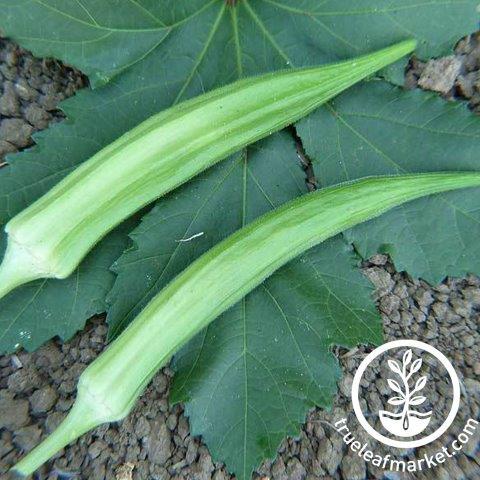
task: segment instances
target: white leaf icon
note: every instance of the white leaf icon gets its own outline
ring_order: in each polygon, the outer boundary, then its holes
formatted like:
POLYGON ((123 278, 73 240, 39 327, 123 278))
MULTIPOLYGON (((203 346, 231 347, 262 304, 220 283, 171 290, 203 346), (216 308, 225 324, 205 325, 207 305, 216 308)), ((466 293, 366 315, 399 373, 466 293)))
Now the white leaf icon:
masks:
POLYGON ((421 368, 422 363, 422 359, 420 358, 413 362, 410 368, 410 375, 411 375, 416 372, 421 368))
POLYGON ((397 361, 389 359, 388 362, 390 369, 396 373, 401 374, 401 368, 397 361))
POLYGON ((412 350, 410 349, 406 351, 403 356, 403 365, 405 366, 409 364, 412 358, 412 350))
POLYGON ((388 400, 389 405, 390 404, 395 405, 400 405, 404 403, 405 403, 405 399, 401 397, 393 397, 388 400))
POLYGON ((417 381, 415 385, 414 391, 418 391, 424 388, 425 385, 427 381, 427 377, 425 376, 421 376, 417 381))
POLYGON ((391 379, 387 379, 388 384, 390 388, 403 396, 403 393, 401 388, 399 384, 395 380, 391 379))
POLYGON ((421 396, 414 396, 410 401, 410 405, 419 405, 425 402, 426 398, 427 397, 421 396))

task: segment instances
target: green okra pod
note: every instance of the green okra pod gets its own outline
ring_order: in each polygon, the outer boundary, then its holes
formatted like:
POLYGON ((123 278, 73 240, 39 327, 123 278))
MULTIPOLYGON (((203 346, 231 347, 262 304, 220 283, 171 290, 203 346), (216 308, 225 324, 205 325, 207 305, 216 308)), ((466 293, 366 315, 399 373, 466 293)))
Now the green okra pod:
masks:
POLYGON ((70 413, 56 431, 14 467, 17 472, 24 475, 31 473, 59 450, 88 430, 104 422, 115 421, 126 416, 145 387, 159 368, 167 363, 173 354, 193 336, 259 284, 278 268, 309 248, 346 229, 379 215, 387 210, 410 200, 434 193, 460 188, 480 186, 480 172, 459 172, 377 177, 368 178, 327 188, 305 195, 261 217, 232 235, 201 256, 171 282, 153 299, 130 325, 82 374, 79 381, 77 399, 70 413))
POLYGON ((8 222, 5 229, 8 234, 7 249, 0 270, 0 298, 17 286, 37 278, 64 278, 71 274, 91 248, 109 231, 136 211, 242 147, 292 123, 353 84, 412 51, 415 46, 415 40, 408 40, 376 52, 351 60, 325 66, 284 71, 245 79, 182 103, 153 116, 100 151, 80 166, 33 204, 8 222))

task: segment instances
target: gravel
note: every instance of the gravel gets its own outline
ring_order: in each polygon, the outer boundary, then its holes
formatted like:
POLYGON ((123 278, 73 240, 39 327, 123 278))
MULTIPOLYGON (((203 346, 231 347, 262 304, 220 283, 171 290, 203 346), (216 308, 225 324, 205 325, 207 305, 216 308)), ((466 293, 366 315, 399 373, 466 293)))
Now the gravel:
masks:
MULTIPOLYGON (((99 427, 60 452, 35 475, 39 479, 63 479, 70 478, 96 480, 190 479, 223 480, 231 478, 223 465, 214 463, 200 439, 190 435, 188 424, 181 405, 169 406, 168 395, 172 372, 166 367, 154 379, 131 413, 124 421, 99 427)), ((363 271, 375 286, 375 299, 383 319, 385 339, 407 338, 425 340, 447 354, 454 363, 462 384, 464 401, 454 424, 443 437, 426 447, 405 452, 405 459, 417 457, 441 447, 462 429, 467 418, 480 418, 480 334, 478 325, 480 312, 480 279, 471 275, 462 279, 449 279, 434 287, 395 271, 387 256, 376 255, 363 265, 363 271)), ((7 469, 59 424, 73 403, 76 382, 83 369, 103 350, 107 329, 103 317, 94 317, 84 330, 66 344, 54 339, 33 353, 20 352, 0 357, 0 478, 7 478, 7 469)), ((298 438, 286 438, 280 446, 276 460, 265 462, 254 475, 255 479, 310 480, 408 479, 413 477, 406 474, 386 473, 362 461, 346 448, 339 433, 333 430, 332 423, 345 416, 352 433, 360 442, 369 441, 377 452, 397 455, 398 451, 372 441, 353 418, 350 396, 353 374, 370 348, 361 346, 352 350, 335 349, 344 374, 331 412, 315 409, 310 412, 298 438)), ((31 134, 62 118, 56 104, 87 83, 81 74, 54 61, 35 59, 9 41, 0 39, 0 166, 6 153, 32 145, 31 134)), ((459 42, 455 55, 426 63, 413 59, 405 82, 410 89, 419 85, 439 92, 447 98, 462 97, 468 100, 473 109, 479 109, 480 95, 478 72, 480 65, 480 49, 478 36, 471 36, 459 42)), ((422 479, 480 479, 479 453, 480 429, 461 454, 433 470, 428 470, 414 477, 422 479)), ((387 393, 384 378, 373 374, 364 398, 370 407, 376 408, 387 393)), ((438 412, 448 407, 445 379, 437 376, 434 391, 429 393, 438 412)))
POLYGON ((453 55, 437 59, 432 59, 427 62, 423 62, 417 58, 413 58, 407 72, 405 86, 409 88, 421 88, 438 92, 447 100, 458 99, 468 100, 470 108, 476 112, 480 112, 480 33, 478 32, 464 38, 458 42, 453 55))
POLYGON ((61 120, 64 116, 57 106, 60 101, 72 95, 79 89, 86 85, 86 78, 77 71, 67 67, 54 60, 38 60, 11 42, 0 38, 0 165, 7 154, 32 145, 32 134, 47 127, 49 123, 61 120))

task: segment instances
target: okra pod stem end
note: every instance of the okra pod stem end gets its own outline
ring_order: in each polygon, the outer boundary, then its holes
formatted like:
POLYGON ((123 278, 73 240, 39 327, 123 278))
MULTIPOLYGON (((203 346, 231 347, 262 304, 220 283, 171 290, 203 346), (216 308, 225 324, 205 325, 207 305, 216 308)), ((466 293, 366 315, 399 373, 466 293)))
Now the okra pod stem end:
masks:
POLYGON ((39 259, 35 258, 27 248, 16 242, 10 237, 8 241, 7 248, 2 262, 0 265, 0 299, 5 296, 11 291, 18 286, 39 278, 48 277, 52 276, 46 269, 41 267, 39 259))
POLYGON ((59 451, 66 446, 91 429, 103 423, 96 414, 91 405, 89 405, 79 397, 70 412, 60 425, 45 439, 22 459, 11 469, 11 473, 21 477, 25 477, 30 475, 59 451))

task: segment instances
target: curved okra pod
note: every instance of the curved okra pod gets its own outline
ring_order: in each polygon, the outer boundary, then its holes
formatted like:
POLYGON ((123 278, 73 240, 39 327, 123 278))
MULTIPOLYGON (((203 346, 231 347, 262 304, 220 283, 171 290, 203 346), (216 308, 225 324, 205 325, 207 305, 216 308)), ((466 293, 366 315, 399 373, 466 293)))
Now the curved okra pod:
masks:
POLYGON ((480 172, 464 173, 439 173, 369 178, 324 189, 305 195, 261 217, 232 235, 201 256, 171 282, 153 299, 130 325, 82 374, 79 381, 77 399, 71 411, 59 428, 14 467, 17 472, 24 475, 30 474, 59 450, 85 432, 101 423, 119 420, 126 416, 145 387, 159 368, 167 363, 173 354, 193 336, 259 284, 278 268, 309 248, 336 234, 357 224, 377 216, 389 209, 407 201, 430 194, 458 188, 480 186, 480 172))
POLYGON ((0 271, 0 298, 17 286, 37 278, 64 278, 71 274, 91 248, 109 231, 136 211, 242 147, 290 124, 353 84, 412 51, 416 41, 409 40, 359 58, 325 66, 284 71, 245 79, 182 103, 152 117, 94 155, 28 208, 9 221, 5 228, 8 235, 8 245, 0 271))

